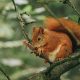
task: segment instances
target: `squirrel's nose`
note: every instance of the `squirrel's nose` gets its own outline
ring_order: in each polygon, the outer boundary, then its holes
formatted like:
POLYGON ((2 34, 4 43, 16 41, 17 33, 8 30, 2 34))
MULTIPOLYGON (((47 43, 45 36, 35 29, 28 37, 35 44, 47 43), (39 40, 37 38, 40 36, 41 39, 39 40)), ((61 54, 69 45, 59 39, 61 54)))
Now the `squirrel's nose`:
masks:
POLYGON ((33 48, 36 50, 38 50, 38 48, 36 47, 33 48))

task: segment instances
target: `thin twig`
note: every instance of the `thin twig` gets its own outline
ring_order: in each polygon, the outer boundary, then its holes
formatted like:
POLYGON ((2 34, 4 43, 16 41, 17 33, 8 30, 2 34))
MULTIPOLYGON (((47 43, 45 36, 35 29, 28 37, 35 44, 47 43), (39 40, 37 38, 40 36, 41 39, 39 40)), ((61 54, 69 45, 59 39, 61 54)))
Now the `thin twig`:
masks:
POLYGON ((71 0, 69 0, 69 3, 66 3, 74 9, 74 11, 76 11, 77 14, 80 16, 80 13, 77 11, 76 7, 72 4, 71 0), (70 4, 69 4, 70 3, 70 4))
POLYGON ((5 76, 8 80, 11 80, 8 75, 4 72, 2 68, 0 68, 0 70, 5 76))
POLYGON ((44 7, 51 15, 52 16, 56 18, 58 17, 53 13, 53 12, 48 6, 45 2, 43 5, 44 7))
POLYGON ((25 32, 24 26, 25 28, 25 23, 22 16, 21 15, 20 13, 18 16, 18 17, 21 27, 21 29, 23 33, 25 38, 30 42, 31 41, 29 37, 27 32, 25 32))
POLYGON ((20 25, 21 25, 21 29, 23 33, 25 38, 30 42, 31 41, 28 36, 28 35, 25 31, 24 26, 25 28, 25 23, 22 16, 19 12, 16 5, 14 0, 12 0, 14 7, 18 17, 20 25))
POLYGON ((15 3, 14 0, 12 0, 15 10, 16 12, 17 10, 17 8, 15 3))

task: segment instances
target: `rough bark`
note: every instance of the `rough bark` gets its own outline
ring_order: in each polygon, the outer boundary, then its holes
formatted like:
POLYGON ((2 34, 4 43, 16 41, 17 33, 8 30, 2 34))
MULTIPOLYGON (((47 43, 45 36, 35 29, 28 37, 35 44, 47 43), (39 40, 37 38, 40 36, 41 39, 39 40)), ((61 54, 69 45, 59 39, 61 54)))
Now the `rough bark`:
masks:
POLYGON ((55 63, 55 64, 51 66, 47 69, 46 70, 36 74, 34 74, 28 77, 26 80, 60 80, 60 76, 71 69, 79 65, 80 63, 80 53, 75 53, 73 57, 72 55, 69 59, 65 59, 58 63, 55 63), (48 73, 46 72, 50 69, 49 68, 52 70, 48 72, 48 73), (51 69, 51 67, 52 67, 52 68, 51 69))

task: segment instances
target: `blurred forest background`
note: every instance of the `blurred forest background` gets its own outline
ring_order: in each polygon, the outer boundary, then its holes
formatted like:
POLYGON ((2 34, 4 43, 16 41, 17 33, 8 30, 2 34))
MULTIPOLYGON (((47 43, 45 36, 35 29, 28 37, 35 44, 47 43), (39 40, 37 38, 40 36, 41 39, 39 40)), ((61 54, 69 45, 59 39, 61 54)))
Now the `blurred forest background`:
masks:
MULTIPOLYGON (((0 68, 1 68, 8 74, 11 79, 12 80, 26 80, 26 77, 31 74, 35 72, 38 72, 45 69, 50 64, 45 64, 43 59, 41 59, 33 54, 31 54, 31 51, 25 47, 22 43, 22 41, 24 38, 23 33, 21 31, 19 21, 17 18, 16 11, 15 13, 14 7, 11 0, 0 0, 0 68)), ((42 25, 42 23, 46 16, 51 16, 47 10, 45 9, 43 4, 37 3, 37 1, 37 0, 19 0, 15 0, 16 5, 17 5, 20 12, 26 12, 30 15, 25 15, 25 20, 28 22, 35 21, 35 23, 27 24, 25 26, 25 31, 29 33, 29 37, 31 38, 31 35, 32 27, 42 25)), ((73 20, 77 22, 78 22, 78 18, 79 18, 74 10, 70 6, 60 3, 56 2, 52 2, 48 4, 49 8, 52 10, 55 15, 53 16, 62 17, 68 17, 73 20)), ((62 76, 62 80, 80 80, 80 72, 79 68, 80 66, 79 66, 74 69, 73 69, 62 76)), ((0 80, 6 80, 1 78, 3 78, 3 76, 1 75, 0 76, 0 80)), ((42 0, 38 0, 39 1, 41 1, 42 0)))

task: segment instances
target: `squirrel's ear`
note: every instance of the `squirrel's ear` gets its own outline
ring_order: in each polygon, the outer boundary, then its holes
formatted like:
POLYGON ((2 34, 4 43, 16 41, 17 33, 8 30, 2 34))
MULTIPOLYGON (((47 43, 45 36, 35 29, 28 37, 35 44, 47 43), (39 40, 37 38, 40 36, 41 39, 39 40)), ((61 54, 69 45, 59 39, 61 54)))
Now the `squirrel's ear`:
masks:
POLYGON ((40 33, 44 34, 42 33, 44 33, 44 28, 40 27, 40 33))
POLYGON ((36 27, 33 27, 33 33, 35 31, 36 27))

